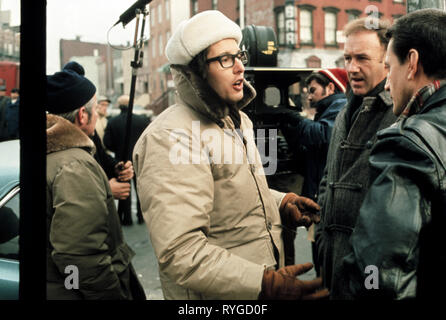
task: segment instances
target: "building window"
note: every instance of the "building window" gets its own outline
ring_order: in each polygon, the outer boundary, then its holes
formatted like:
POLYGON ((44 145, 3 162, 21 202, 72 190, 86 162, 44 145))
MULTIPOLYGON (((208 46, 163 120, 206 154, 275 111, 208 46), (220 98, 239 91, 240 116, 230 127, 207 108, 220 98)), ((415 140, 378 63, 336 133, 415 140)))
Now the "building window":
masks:
POLYGON ((151 14, 150 17, 151 22, 151 26, 154 27, 155 23, 155 14, 151 14))
POLYGON ((322 9, 325 11, 324 18, 324 26, 325 44, 328 45, 336 45, 337 43, 336 35, 337 27, 337 14, 340 10, 334 7, 326 7, 322 9))
POLYGON ((160 33, 159 38, 159 55, 162 56, 163 54, 164 47, 163 46, 163 37, 160 33))
POLYGON ((336 19, 336 14, 332 12, 325 12, 325 20, 324 18, 325 26, 325 44, 330 45, 335 45, 336 43, 336 23, 337 17, 336 19))
POLYGON ((277 14, 277 25, 278 43, 280 45, 285 45, 285 22, 284 13, 283 11, 279 11, 277 14))
POLYGON ((164 82, 163 79, 160 79, 160 88, 163 93, 165 90, 164 86, 164 82))
POLYGON ((312 14, 312 10, 306 9, 301 8, 300 11, 299 17, 300 23, 300 42, 303 44, 312 44, 313 42, 313 27, 312 14))
POLYGON ((167 20, 171 19, 170 18, 170 5, 169 0, 166 0, 165 3, 166 21, 167 20))
POLYGON ((162 5, 161 3, 158 7, 158 23, 161 23, 163 18, 162 17, 162 5))
POLYGON ((218 0, 212 0, 212 8, 213 10, 217 10, 218 8, 218 0))
POLYGON ((156 56, 156 40, 154 37, 152 40, 152 57, 155 58, 156 56))
POLYGON ((192 16, 196 14, 197 12, 198 14, 198 0, 191 0, 191 8, 192 16))
POLYGON ((362 12, 358 10, 354 9, 347 9, 346 11, 348 18, 348 22, 359 18, 362 12))

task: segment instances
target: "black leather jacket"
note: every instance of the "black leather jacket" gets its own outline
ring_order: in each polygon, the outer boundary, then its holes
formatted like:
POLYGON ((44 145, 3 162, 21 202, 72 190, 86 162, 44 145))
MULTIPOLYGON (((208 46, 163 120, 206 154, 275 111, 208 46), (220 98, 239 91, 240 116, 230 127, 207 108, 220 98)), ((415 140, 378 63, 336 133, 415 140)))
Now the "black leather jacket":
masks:
POLYGON ((446 209, 446 87, 442 87, 428 99, 420 112, 383 130, 378 133, 378 141, 372 150, 370 158, 372 184, 362 205, 355 229, 350 239, 351 251, 344 259, 344 267, 350 274, 350 289, 355 297, 373 297, 399 299, 416 297, 418 288, 418 296, 432 295, 428 291, 434 287, 444 289, 444 272, 446 265, 444 242, 441 236, 444 232, 446 209), (373 281, 373 274, 365 272, 366 266, 377 266, 378 276, 377 289, 367 289, 373 281))

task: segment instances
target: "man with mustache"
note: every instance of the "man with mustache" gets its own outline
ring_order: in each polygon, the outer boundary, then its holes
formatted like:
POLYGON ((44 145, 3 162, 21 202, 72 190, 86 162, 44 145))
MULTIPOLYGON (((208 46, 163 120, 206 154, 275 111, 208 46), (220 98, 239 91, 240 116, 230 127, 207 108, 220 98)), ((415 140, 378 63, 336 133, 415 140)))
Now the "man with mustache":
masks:
POLYGON ((338 115, 332 132, 325 171, 320 184, 318 203, 321 207, 321 222, 316 227, 316 245, 318 249, 318 261, 321 265, 321 274, 325 285, 330 291, 330 299, 352 299, 348 284, 349 275, 342 269, 342 259, 349 250, 349 239, 354 228, 361 204, 369 187, 369 157, 370 151, 376 140, 376 132, 392 124, 396 118, 392 112, 392 101, 388 92, 384 90, 387 72, 384 62, 385 54, 388 41, 385 37, 385 33, 390 24, 377 19, 363 18, 354 20, 347 24, 344 29, 346 40, 344 47, 344 58, 350 86, 352 92, 348 96, 348 102, 338 115))

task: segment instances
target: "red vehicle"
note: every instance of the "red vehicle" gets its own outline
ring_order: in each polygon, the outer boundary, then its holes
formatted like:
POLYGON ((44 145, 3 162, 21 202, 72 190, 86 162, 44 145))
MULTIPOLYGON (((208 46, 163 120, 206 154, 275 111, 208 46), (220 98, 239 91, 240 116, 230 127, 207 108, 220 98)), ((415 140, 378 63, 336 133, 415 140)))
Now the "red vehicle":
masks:
POLYGON ((2 85, 6 86, 6 95, 10 96, 11 89, 15 88, 19 88, 19 63, 10 61, 0 61, 0 85, 2 85))

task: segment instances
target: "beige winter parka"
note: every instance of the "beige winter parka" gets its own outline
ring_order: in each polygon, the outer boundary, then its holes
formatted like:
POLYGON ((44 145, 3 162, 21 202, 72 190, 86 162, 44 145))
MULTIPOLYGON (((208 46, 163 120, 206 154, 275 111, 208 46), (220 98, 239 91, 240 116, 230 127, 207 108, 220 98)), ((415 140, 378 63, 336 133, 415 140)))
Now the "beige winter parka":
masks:
POLYGON ((139 283, 131 262, 134 252, 125 242, 107 177, 92 155, 95 149, 93 142, 77 127, 70 122, 58 116, 47 114, 47 181, 46 185, 47 215, 47 300, 76 300, 81 299, 92 300, 145 299, 144 291, 139 283))
POLYGON ((251 121, 240 109, 255 97, 255 90, 245 80, 244 87, 244 97, 232 112, 206 83, 192 73, 187 67, 175 65, 171 67, 177 89, 177 103, 164 111, 146 129, 135 146, 133 157, 142 209, 159 264, 160 277, 165 299, 257 299, 260 292, 264 269, 284 266, 283 245, 281 235, 281 222, 278 208, 284 194, 268 188, 259 154, 255 146, 251 121), (240 130, 235 132, 234 120, 239 114, 240 130))

